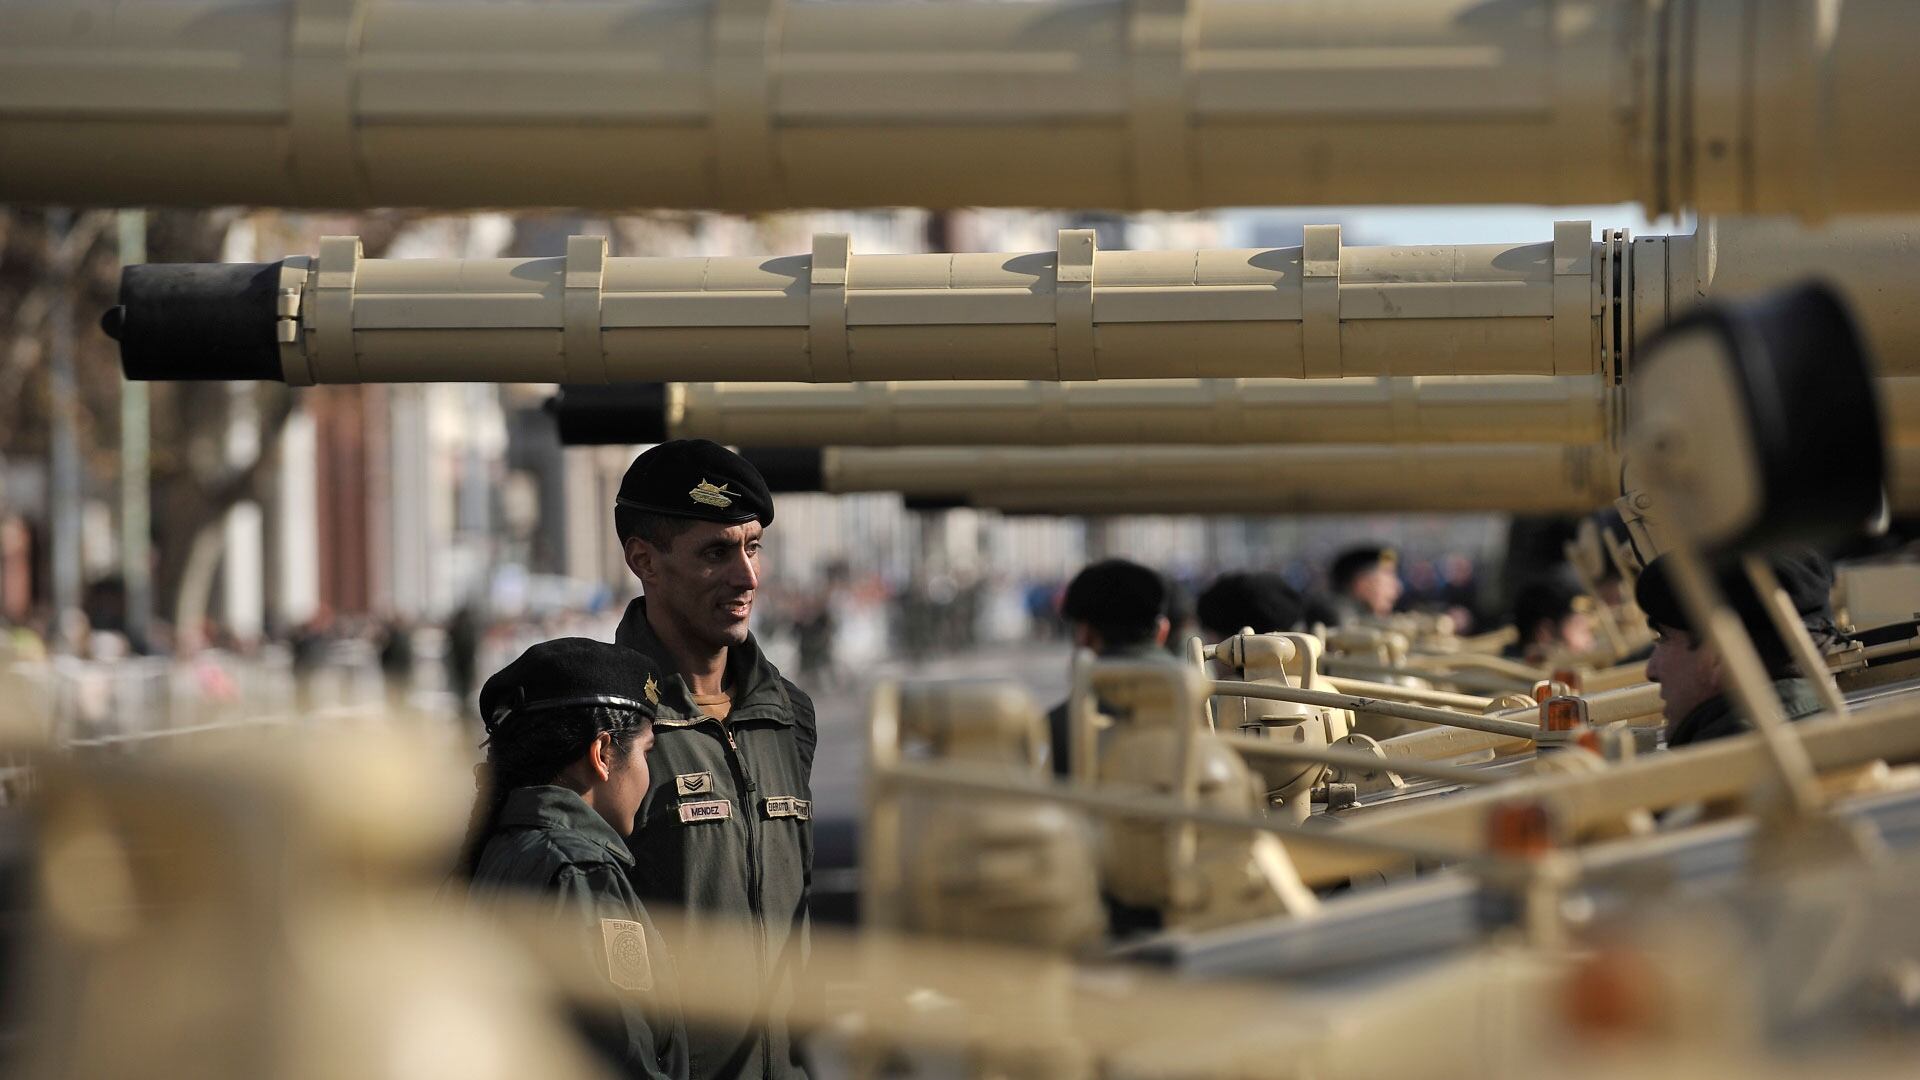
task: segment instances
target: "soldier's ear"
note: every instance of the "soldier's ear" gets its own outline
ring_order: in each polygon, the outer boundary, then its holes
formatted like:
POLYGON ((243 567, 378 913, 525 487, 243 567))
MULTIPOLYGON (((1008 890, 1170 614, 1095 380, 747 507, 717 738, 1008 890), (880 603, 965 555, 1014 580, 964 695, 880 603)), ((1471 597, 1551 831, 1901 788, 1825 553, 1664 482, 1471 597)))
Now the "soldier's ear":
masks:
POLYGON ((626 564, 632 573, 644 583, 652 579, 656 570, 654 562, 658 553, 648 544, 638 536, 629 536, 624 542, 623 553, 626 564))
POLYGON ((594 779, 603 782, 610 780, 613 770, 616 751, 612 734, 604 731, 596 735, 589 749, 588 758, 594 779))

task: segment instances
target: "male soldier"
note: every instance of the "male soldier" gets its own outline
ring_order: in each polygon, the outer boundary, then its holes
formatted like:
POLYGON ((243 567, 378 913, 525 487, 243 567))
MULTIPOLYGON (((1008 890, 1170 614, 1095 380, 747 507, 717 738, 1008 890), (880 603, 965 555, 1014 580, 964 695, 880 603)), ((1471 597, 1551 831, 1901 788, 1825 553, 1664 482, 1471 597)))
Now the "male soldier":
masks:
POLYGON ((1511 657, 1533 664, 1590 653, 1596 643, 1593 620, 1593 600, 1576 586, 1558 578, 1541 578, 1521 588, 1515 598, 1514 623, 1520 638, 1507 651, 1511 657))
POLYGON ((1377 545, 1363 545, 1345 551, 1332 563, 1329 574, 1332 593, 1331 603, 1339 625, 1345 625, 1370 618, 1383 618, 1392 614, 1403 590, 1398 573, 1398 555, 1393 549, 1377 545))
POLYGON ((675 440, 639 455, 623 479, 613 516, 628 566, 644 586, 619 625, 615 641, 653 659, 668 675, 646 689, 657 708, 655 745, 647 756, 652 780, 629 843, 636 858, 635 883, 643 898, 683 907, 689 928, 684 940, 673 942, 689 993, 718 992, 738 1000, 763 1022, 688 1025, 693 1078, 804 1078, 785 1018, 808 946, 812 837, 810 775, 817 736, 813 703, 767 660, 747 628, 757 586, 763 532, 775 516, 772 499, 759 472, 743 458, 708 440, 675 440))
MULTIPOLYGON (((1151 569, 1124 559, 1109 559, 1086 566, 1069 583, 1060 608, 1076 648, 1089 649, 1102 659, 1132 659, 1166 661, 1170 658, 1162 649, 1170 629, 1166 611, 1168 592, 1165 580, 1151 569)), ((1049 712, 1050 760, 1054 773, 1062 778, 1071 774, 1069 702, 1062 702, 1049 712)))
MULTIPOLYGON (((1636 599, 1658 635, 1647 668, 1648 678, 1660 686, 1669 747, 1740 734, 1749 729, 1749 720, 1738 712, 1729 696, 1719 655, 1702 637, 1683 611, 1669 576, 1667 558, 1659 558, 1650 563, 1636 585, 1636 599)), ((1720 575, 1722 593, 1751 636, 1788 719, 1799 719, 1821 709, 1811 683, 1795 674, 1790 653, 1743 572, 1720 575)), ((1824 645, 1833 635, 1829 598, 1834 579, 1829 564, 1815 552, 1801 551, 1772 557, 1769 562, 1817 643, 1824 645)))

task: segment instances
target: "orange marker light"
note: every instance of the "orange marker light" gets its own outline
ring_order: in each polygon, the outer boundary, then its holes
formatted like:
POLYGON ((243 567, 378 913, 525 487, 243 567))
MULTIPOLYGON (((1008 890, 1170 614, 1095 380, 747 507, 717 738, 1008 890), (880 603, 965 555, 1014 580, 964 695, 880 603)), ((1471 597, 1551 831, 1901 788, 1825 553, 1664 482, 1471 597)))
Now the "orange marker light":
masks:
POLYGON ((1579 693, 1583 685, 1581 674, 1578 669, 1569 667, 1554 669, 1550 681, 1564 685, 1569 693, 1579 693))
POLYGON ((1554 825, 1551 813, 1545 804, 1537 800, 1517 800, 1499 803, 1489 811, 1487 822, 1487 845, 1490 853, 1499 856, 1533 859, 1550 854, 1554 847, 1554 825))
POLYGON ((1584 699, 1571 696, 1553 696, 1542 702, 1540 708, 1540 727, 1543 732, 1572 732, 1587 725, 1588 713, 1587 703, 1584 699))

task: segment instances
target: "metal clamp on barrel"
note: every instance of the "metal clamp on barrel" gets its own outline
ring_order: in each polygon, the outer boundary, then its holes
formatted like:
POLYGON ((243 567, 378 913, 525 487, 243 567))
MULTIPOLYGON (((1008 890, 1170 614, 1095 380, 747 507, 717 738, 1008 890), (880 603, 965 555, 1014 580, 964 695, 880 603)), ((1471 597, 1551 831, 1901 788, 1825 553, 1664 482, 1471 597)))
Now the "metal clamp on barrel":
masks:
POLYGON ((1560 221, 1554 225, 1553 268, 1553 309, 1552 324, 1554 375, 1589 375, 1597 371, 1592 329, 1599 298, 1594 285, 1592 227, 1590 221, 1560 221))
POLYGON ((352 53, 358 46, 364 19, 363 0, 296 0, 292 7, 289 31, 288 94, 288 120, 292 179, 302 201, 312 205, 351 206, 367 201, 357 166, 352 53))
POLYGON ((290 385, 314 385, 314 376, 308 356, 303 346, 301 324, 303 301, 313 260, 305 256, 294 256, 281 261, 275 304, 275 338, 280 356, 283 381, 290 385))
POLYGON ((1301 304, 1303 376, 1307 378, 1336 378, 1344 375, 1340 329, 1340 310, 1341 226, 1333 224, 1305 226, 1302 252, 1301 304))
POLYGON ((320 239, 311 301, 305 305, 306 326, 309 331, 308 371, 314 383, 356 383, 362 381, 353 329, 353 308, 358 269, 363 254, 358 236, 327 236, 320 239))
POLYGON ((564 275, 563 324, 561 365, 564 383, 607 383, 611 381, 607 368, 602 331, 602 306, 604 271, 608 247, 606 237, 578 235, 568 237, 564 275))
POLYGON ((1196 206, 1186 88, 1188 56, 1195 33, 1188 0, 1132 0, 1128 29, 1130 58, 1131 162, 1135 205, 1181 208, 1196 206))
POLYGON ((784 22, 785 0, 713 0, 711 25, 712 77, 710 81, 713 181, 723 203, 732 207, 774 208, 781 201, 772 146, 773 58, 784 22))
POLYGON ((1099 378, 1095 352, 1093 287, 1096 250, 1095 231, 1088 229, 1059 231, 1055 288, 1055 337, 1057 378, 1063 381, 1078 380, 1092 381, 1099 378))
POLYGON ((814 235, 809 273, 808 314, 809 371, 813 382, 847 382, 852 380, 847 317, 847 289, 850 260, 850 241, 847 233, 831 233, 814 235))

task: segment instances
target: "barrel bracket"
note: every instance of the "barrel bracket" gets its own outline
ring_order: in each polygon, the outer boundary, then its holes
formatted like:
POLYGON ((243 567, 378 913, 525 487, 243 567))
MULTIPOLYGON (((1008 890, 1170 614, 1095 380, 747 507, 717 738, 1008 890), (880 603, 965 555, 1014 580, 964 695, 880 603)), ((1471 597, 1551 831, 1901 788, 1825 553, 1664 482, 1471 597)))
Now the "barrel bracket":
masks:
POLYGON ((608 242, 605 237, 577 235, 568 237, 564 276, 564 317, 561 364, 564 381, 570 383, 610 383, 602 331, 602 305, 608 242))
POLYGON ((809 324, 808 340, 810 377, 815 382, 852 382, 847 310, 847 287, 851 253, 848 233, 830 233, 814 235, 809 274, 808 312, 809 324))
POLYGON ((313 385, 315 379, 309 359, 302 347, 301 334, 301 317, 304 297, 313 260, 306 256, 294 256, 281 261, 276 292, 275 337, 281 359, 283 381, 290 385, 313 385))
POLYGON ((1342 256, 1341 228, 1338 224, 1305 226, 1301 262, 1301 322, 1303 373, 1305 378, 1338 378, 1345 374, 1342 353, 1340 318, 1340 279, 1342 256))
POLYGON ((313 382, 362 382, 353 327, 353 308, 358 269, 363 254, 358 236, 323 236, 320 241, 316 263, 312 302, 306 305, 306 326, 311 335, 308 360, 313 382))
POLYGON ((1056 374, 1061 381, 1094 380, 1099 378, 1095 345, 1093 289, 1096 246, 1094 229, 1059 231, 1056 264, 1055 307, 1056 374))
POLYGON ((1562 221, 1555 223, 1553 250, 1553 313, 1552 322, 1553 366, 1555 375, 1591 375, 1596 369, 1592 329, 1600 297, 1594 287, 1592 226, 1590 221, 1562 221))

